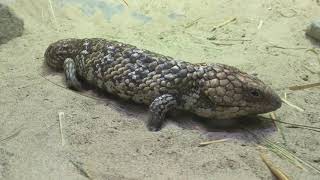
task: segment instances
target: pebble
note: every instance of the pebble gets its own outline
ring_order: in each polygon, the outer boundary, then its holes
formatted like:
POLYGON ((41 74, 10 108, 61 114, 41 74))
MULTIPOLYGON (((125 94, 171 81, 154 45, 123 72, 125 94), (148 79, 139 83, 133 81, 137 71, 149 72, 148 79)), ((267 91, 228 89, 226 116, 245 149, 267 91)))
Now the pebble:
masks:
POLYGON ((301 76, 300 76, 302 80, 307 81, 309 80, 309 76, 307 75, 303 75, 301 76))
POLYGON ((310 25, 309 26, 306 31, 306 35, 307 35, 319 41, 320 41, 320 19, 312 21, 310 25))

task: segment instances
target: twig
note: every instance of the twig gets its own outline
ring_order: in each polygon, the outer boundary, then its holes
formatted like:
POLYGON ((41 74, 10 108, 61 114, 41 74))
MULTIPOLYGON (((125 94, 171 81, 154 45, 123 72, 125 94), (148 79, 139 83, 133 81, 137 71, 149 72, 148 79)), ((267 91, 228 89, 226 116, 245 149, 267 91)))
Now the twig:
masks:
POLYGON ((320 127, 309 126, 300 124, 291 123, 283 121, 276 119, 275 120, 268 118, 260 116, 260 118, 262 118, 266 120, 275 121, 280 123, 289 125, 297 127, 306 128, 312 129, 316 129, 320 130, 320 127))
POLYGON ((253 41, 250 39, 218 39, 221 41, 253 41))
POLYGON ((45 9, 41 8, 41 14, 42 20, 44 23, 44 10, 45 9))
POLYGON ((71 161, 73 160, 69 160, 72 164, 79 172, 81 175, 89 179, 92 179, 88 172, 84 169, 82 163, 71 161))
POLYGON ((285 91, 284 95, 284 99, 287 100, 287 93, 285 91))
POLYGON ((225 142, 226 141, 230 139, 219 139, 221 140, 217 140, 204 142, 199 143, 199 147, 205 146, 215 143, 225 142))
POLYGON ((260 155, 260 156, 262 160, 273 174, 273 175, 277 177, 278 180, 289 180, 288 176, 278 168, 276 167, 267 159, 265 154, 261 152, 260 155))
POLYGON ((62 146, 66 145, 65 144, 65 140, 63 134, 63 127, 62 122, 64 119, 64 112, 60 112, 58 113, 59 115, 59 125, 60 129, 61 141, 62 146))
POLYGON ((306 170, 302 165, 302 164, 307 167, 314 170, 315 171, 319 174, 320 174, 320 169, 314 166, 308 162, 298 157, 293 153, 288 150, 282 146, 274 143, 270 140, 267 138, 257 136, 257 135, 245 127, 242 127, 242 130, 243 129, 250 133, 255 138, 259 141, 261 138, 266 144, 266 145, 268 148, 279 156, 286 157, 290 162, 294 164, 298 167, 304 170, 306 170))
POLYGON ((308 49, 310 48, 302 47, 285 47, 277 45, 272 45, 265 47, 267 48, 271 48, 286 49, 290 49, 297 50, 308 49))
POLYGON ((56 17, 54 11, 53 7, 52 2, 51 0, 47 0, 49 1, 49 4, 52 16, 53 16, 54 22, 56 26, 57 30, 58 29, 58 25, 56 17))
POLYGON ((237 20, 235 16, 234 18, 232 18, 216 26, 211 29, 211 32, 216 30, 217 29, 222 27, 228 24, 237 20))
MULTIPOLYGON (((59 84, 52 81, 46 77, 42 75, 39 75, 43 78, 54 85, 68 91, 72 93, 74 93, 83 97, 89 98, 95 100, 103 102, 105 102, 105 100, 104 99, 96 98, 96 97, 84 94, 82 94, 76 91, 71 91, 67 88, 59 84)), ((110 105, 117 110, 121 111, 123 109, 118 107, 118 106, 111 104, 107 104, 110 105)))
POLYGON ((301 90, 315 87, 320 86, 320 82, 316 83, 315 83, 303 85, 298 85, 289 87, 289 89, 294 91, 299 90, 301 90))
POLYGON ((306 170, 302 165, 306 166, 312 169, 318 173, 320 174, 320 169, 319 169, 308 162, 305 161, 295 155, 285 148, 280 145, 278 145, 274 143, 270 140, 266 138, 257 136, 257 135, 249 130, 245 127, 241 127, 255 137, 258 140, 262 139, 266 144, 267 147, 272 151, 278 155, 278 156, 287 158, 289 161, 290 162, 294 164, 298 167, 304 170, 306 170))
POLYGON ((287 144, 287 141, 285 136, 283 132, 283 126, 277 123, 280 121, 276 120, 279 118, 277 118, 275 113, 273 112, 270 113, 271 120, 279 133, 280 133, 282 139, 285 145, 287 144))
POLYGON ((218 39, 214 36, 206 38, 208 40, 213 40, 228 41, 241 41, 239 42, 248 41, 253 41, 250 39, 218 39))
POLYGON ((189 28, 197 23, 198 23, 199 20, 203 18, 204 17, 200 17, 191 22, 186 25, 185 26, 186 29, 189 28))
POLYGON ((314 53, 317 57, 318 63, 320 63, 320 59, 319 54, 315 48, 311 48, 311 49, 306 50, 306 52, 310 52, 309 51, 314 53))
POLYGON ((21 126, 19 127, 14 129, 12 134, 2 139, 0 139, 0 142, 7 141, 14 138, 20 134, 23 128, 23 126, 21 126))
POLYGON ((227 43, 214 42, 210 42, 213 44, 219 46, 231 46, 235 44, 227 43))
POLYGON ((122 0, 127 6, 128 8, 129 6, 129 5, 126 0, 122 0))
POLYGON ((304 112, 304 109, 301 108, 293 104, 287 100, 283 98, 281 98, 282 101, 288 105, 302 112, 304 112))
POLYGON ((314 54, 318 56, 319 54, 316 50, 315 48, 311 48, 307 50, 306 51, 306 52, 310 52, 309 51, 314 53, 314 54))
MULTIPOLYGON (((52 81, 46 77, 42 75, 40 75, 40 76, 49 82, 56 86, 61 88, 65 90, 69 90, 69 89, 59 84, 52 81)), ((81 96, 95 100, 102 101, 104 100, 95 97, 79 93, 80 92, 73 91, 69 91, 72 92, 73 92, 81 96)))
POLYGON ((292 9, 288 9, 294 13, 291 15, 286 15, 279 10, 277 11, 280 15, 284 17, 289 18, 296 16, 298 14, 296 10, 292 9))
POLYGON ((280 130, 275 121, 276 120, 276 116, 274 112, 270 112, 272 113, 269 113, 270 117, 271 118, 274 125, 276 129, 280 132, 280 130))
POLYGON ((292 125, 286 126, 288 128, 300 128, 309 130, 317 132, 320 132, 320 130, 317 130, 313 128, 300 126, 292 125))
POLYGON ((259 31, 261 29, 264 22, 263 20, 260 20, 257 28, 259 31))
POLYGON ((286 158, 289 162, 293 164, 299 168, 305 171, 307 171, 305 167, 296 159, 297 157, 293 154, 292 154, 287 150, 267 139, 265 139, 267 148, 276 154, 280 157, 282 158, 286 158))
MULTIPOLYGON (((279 145, 275 144, 269 140, 267 139, 266 139, 268 144, 280 152, 284 154, 283 155, 290 157, 295 160, 304 165, 314 170, 318 173, 320 174, 320 169, 319 169, 308 162, 305 161, 295 155, 291 152, 279 145)), ((301 167, 304 169, 302 166, 301 167)))
POLYGON ((265 144, 266 147, 270 150, 276 154, 280 157, 283 158, 283 157, 288 159, 287 160, 291 163, 304 170, 306 170, 297 159, 294 158, 297 156, 290 156, 286 149, 283 149, 279 146, 268 139, 263 137, 260 137, 251 131, 249 130, 245 127, 243 127, 243 129, 250 133, 258 142, 259 144, 261 143, 265 144), (262 139, 262 143, 261 141, 262 139))
MULTIPOLYGON (((302 65, 303 69, 304 68, 312 74, 318 74, 320 72, 316 72, 312 70, 305 65, 302 65)), ((320 63, 320 60, 319 61, 320 63)))

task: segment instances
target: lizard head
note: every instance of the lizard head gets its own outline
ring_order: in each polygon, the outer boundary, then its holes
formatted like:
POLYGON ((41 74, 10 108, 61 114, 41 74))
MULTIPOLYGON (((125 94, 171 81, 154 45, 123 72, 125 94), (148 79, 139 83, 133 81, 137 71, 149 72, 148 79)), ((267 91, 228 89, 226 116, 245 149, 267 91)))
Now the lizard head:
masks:
POLYGON ((212 118, 219 118, 223 119, 228 118, 233 118, 241 116, 261 114, 273 111, 281 107, 281 99, 270 87, 256 77, 243 72, 236 68, 230 66, 219 64, 208 66, 206 74, 207 74, 200 86, 201 88, 202 99, 206 99, 206 103, 202 103, 196 111, 196 114, 212 118))

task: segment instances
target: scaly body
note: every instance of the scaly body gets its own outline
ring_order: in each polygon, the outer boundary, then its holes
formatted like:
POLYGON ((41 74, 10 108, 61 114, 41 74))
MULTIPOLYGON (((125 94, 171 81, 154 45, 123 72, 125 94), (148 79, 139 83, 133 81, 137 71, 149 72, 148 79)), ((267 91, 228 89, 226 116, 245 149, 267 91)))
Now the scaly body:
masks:
POLYGON ((150 116, 148 124, 149 129, 155 131, 160 129, 165 119, 167 112, 176 109, 188 111, 203 117, 215 119, 225 119, 248 115, 264 113, 276 110, 281 107, 281 101, 278 95, 269 87, 260 80, 253 76, 241 71, 234 67, 221 64, 194 64, 183 61, 179 61, 167 56, 165 56, 127 44, 115 41, 110 41, 103 39, 93 38, 95 39, 66 39, 55 42, 48 47, 45 53, 45 61, 51 67, 58 70, 64 70, 68 87, 77 90, 81 88, 81 80, 107 92, 118 96, 122 98, 145 104, 150 106, 150 116))

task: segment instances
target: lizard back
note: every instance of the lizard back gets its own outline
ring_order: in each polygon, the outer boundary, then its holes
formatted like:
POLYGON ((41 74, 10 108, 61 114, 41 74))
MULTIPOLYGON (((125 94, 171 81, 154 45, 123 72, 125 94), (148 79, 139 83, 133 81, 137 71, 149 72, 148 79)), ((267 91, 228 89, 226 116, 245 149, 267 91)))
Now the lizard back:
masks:
POLYGON ((75 60, 77 75, 83 80, 90 84, 126 99, 130 99, 139 103, 150 104, 152 100, 161 94, 178 94, 188 90, 195 84, 189 74, 195 72, 199 67, 189 63, 181 61, 179 62, 170 57, 161 55, 147 50, 140 49, 134 46, 115 41, 110 41, 103 39, 93 38, 95 39, 67 39, 59 41, 50 45, 45 54, 46 63, 51 67, 58 70, 63 68, 63 61, 67 58, 71 58, 75 60))

